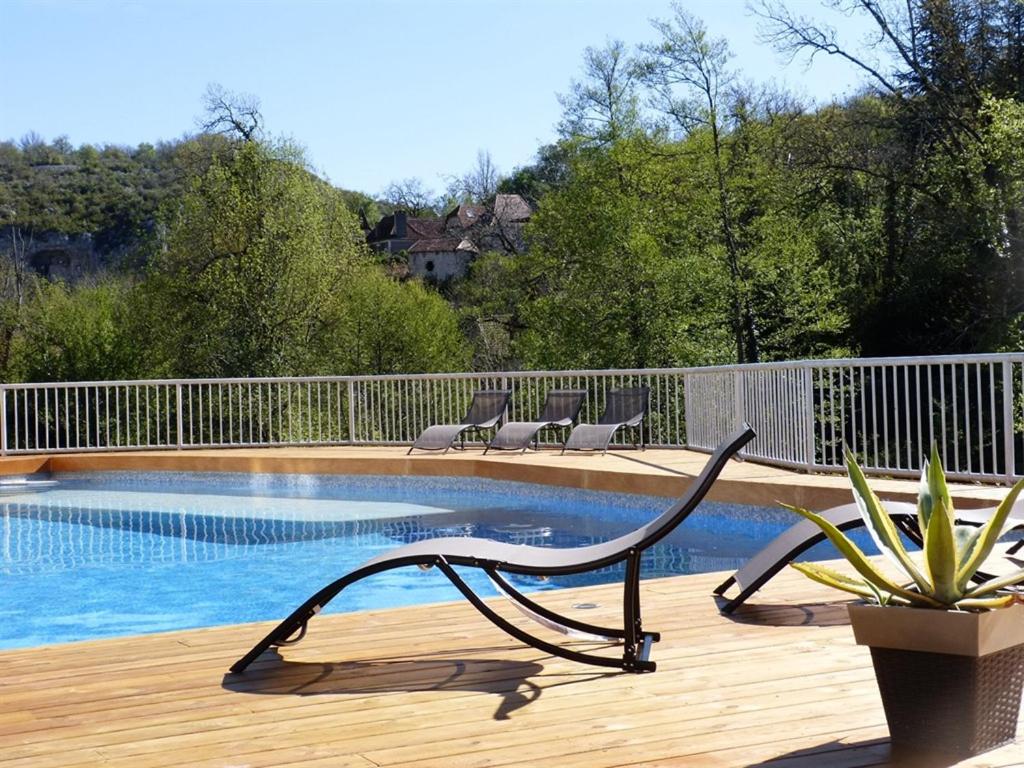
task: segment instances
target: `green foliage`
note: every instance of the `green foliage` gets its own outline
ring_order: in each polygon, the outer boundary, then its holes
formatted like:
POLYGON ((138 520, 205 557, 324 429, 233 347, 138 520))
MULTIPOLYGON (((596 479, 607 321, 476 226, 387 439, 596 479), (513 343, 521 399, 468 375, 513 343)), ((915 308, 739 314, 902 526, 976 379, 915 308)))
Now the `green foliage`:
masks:
POLYGON ((469 357, 453 311, 437 294, 418 283, 399 284, 384 274, 366 251, 354 217, 339 194, 304 169, 292 147, 272 148, 254 142, 241 143, 228 163, 214 162, 168 214, 164 249, 156 255, 143 289, 148 296, 149 326, 162 330, 152 341, 151 368, 186 376, 249 376, 386 373, 449 370, 465 366, 469 357))
POLYGON ((61 283, 39 282, 30 293, 21 330, 13 344, 11 367, 12 378, 30 382, 103 380, 135 377, 137 370, 133 315, 134 289, 128 282, 118 279, 107 279, 71 288, 61 283))
POLYGON ((923 467, 918 502, 918 525, 923 537, 923 571, 913 560, 901 541, 896 525, 878 498, 869 487, 862 471, 848 450, 846 460, 855 498, 868 529, 877 546, 911 581, 906 585, 881 572, 857 546, 825 518, 808 510, 795 507, 788 508, 817 524, 861 576, 859 581, 814 563, 792 563, 793 567, 816 581, 885 605, 909 605, 926 608, 975 610, 1003 607, 1015 601, 1017 596, 1000 591, 1024 582, 1024 569, 971 587, 971 579, 984 564, 1002 533, 1014 503, 1024 487, 1024 479, 1015 485, 983 526, 959 525, 947 486, 937 447, 933 445, 931 459, 923 467))
POLYGON ((545 197, 528 231, 530 249, 516 269, 530 290, 530 300, 519 305, 524 330, 515 341, 517 352, 528 367, 640 367, 682 363, 710 362, 727 356, 711 342, 715 327, 693 339, 693 329, 718 321, 718 313, 708 310, 716 295, 707 289, 718 278, 709 259, 679 247, 694 235, 690 225, 675 228, 681 195, 664 194, 672 167, 650 160, 655 146, 642 137, 613 143, 607 150, 583 149, 573 158, 569 183, 545 197))
POLYGON ((325 319, 336 289, 357 256, 359 233, 354 221, 332 190, 281 153, 251 141, 238 146, 229 162, 215 161, 168 213, 164 248, 154 259, 146 287, 152 298, 154 321, 163 325, 159 354, 160 367, 184 376, 251 376, 292 374, 311 371, 314 351, 324 345, 329 328, 325 319))
POLYGON ((470 350, 460 331, 456 314, 441 296, 417 280, 399 284, 375 266, 364 265, 350 271, 339 291, 330 324, 329 340, 325 342, 321 366, 324 371, 336 374, 383 374, 432 372, 465 370, 469 363, 470 350))
POLYGON ((522 365, 512 344, 523 329, 523 309, 530 297, 524 270, 527 261, 504 253, 492 252, 483 254, 472 263, 468 278, 452 286, 454 302, 459 311, 461 328, 473 347, 473 366, 474 370, 491 371, 516 370, 522 365))
MULTIPOLYGON (((0 249, 7 251, 14 232, 91 234, 98 249, 134 271, 151 261, 131 314, 136 353, 129 368, 155 375, 226 375, 443 369, 467 364, 464 336, 472 340, 472 366, 481 369, 689 365, 814 357, 992 351, 1024 347, 1024 67, 1024 6, 1016 0, 912 2, 850 7, 878 27, 885 67, 863 69, 869 87, 843 102, 807 109, 785 94, 748 85, 730 67, 729 48, 680 4, 652 25, 651 40, 632 50, 616 40, 586 50, 580 75, 561 98, 560 141, 538 148, 536 161, 499 182, 499 192, 523 194, 538 205, 524 255, 479 257, 468 280, 446 288, 457 316, 422 286, 393 284, 369 268, 359 230, 361 212, 370 224, 397 207, 432 214, 439 200, 415 178, 390 186, 383 200, 330 187, 305 170, 300 152, 262 141, 257 99, 213 88, 206 96, 210 125, 228 132, 139 147, 73 145, 65 136, 48 143, 35 134, 0 144, 0 249), (447 348, 416 325, 425 315, 446 331, 459 321, 447 348), (353 317, 357 306, 376 320, 368 324, 353 317)), ((38 303, 58 299, 32 287, 26 261, 8 253, 0 268, 0 372, 27 376, 11 357, 38 303)), ((778 3, 765 5, 770 36, 785 48, 833 53, 829 34, 817 35, 778 3)), ((493 179, 489 158, 479 178, 493 179)))

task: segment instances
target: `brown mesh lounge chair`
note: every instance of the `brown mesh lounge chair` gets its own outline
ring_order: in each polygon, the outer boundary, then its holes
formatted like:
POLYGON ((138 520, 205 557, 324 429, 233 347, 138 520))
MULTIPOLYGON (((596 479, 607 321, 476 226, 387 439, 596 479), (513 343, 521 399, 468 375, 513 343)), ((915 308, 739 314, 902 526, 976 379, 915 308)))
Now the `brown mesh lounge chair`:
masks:
MULTIPOLYGON (((731 613, 787 565, 808 549, 827 539, 820 528, 809 520, 802 519, 781 534, 756 554, 740 569, 716 588, 713 593, 721 597, 735 585, 739 590, 735 597, 725 598, 719 609, 724 613, 731 613)), ((916 505, 911 503, 886 501, 883 505, 899 528, 911 541, 920 546, 922 538, 918 527, 916 505)), ((842 531, 864 526, 864 521, 857 504, 851 503, 826 510, 820 514, 842 531)), ((983 525, 995 511, 991 509, 957 510, 958 522, 968 525, 983 525)), ((1006 530, 1024 527, 1024 513, 1013 510, 1006 530)), ((992 576, 978 571, 977 580, 984 581, 992 576)), ((1012 555, 1021 545, 1017 543, 1007 553, 1012 555)))
POLYGON ((498 431, 485 450, 485 455, 490 449, 503 450, 526 450, 531 442, 539 444, 539 435, 542 430, 554 428, 565 429, 572 426, 577 418, 587 395, 587 390, 549 390, 540 414, 536 421, 528 422, 506 422, 498 431))
POLYGON ((475 392, 466 415, 459 424, 445 424, 429 426, 417 437, 407 454, 411 454, 414 449, 429 450, 441 450, 446 453, 452 446, 456 439, 460 439, 463 449, 466 433, 495 428, 504 413, 512 390, 480 390, 475 392))
POLYGON ((480 613, 508 634, 546 653, 584 663, 636 672, 654 671, 655 663, 648 660, 651 644, 659 639, 659 634, 642 629, 639 584, 642 553, 680 525, 703 499, 729 458, 753 438, 755 433, 746 425, 728 438, 715 452, 683 496, 657 518, 624 536, 596 545, 571 548, 547 548, 466 537, 445 537, 415 542, 370 559, 360 567, 321 589, 307 600, 230 668, 233 673, 240 673, 270 647, 292 644, 304 638, 309 620, 345 588, 362 579, 387 570, 406 566, 437 567, 480 613), (516 590, 501 573, 548 576, 589 572, 625 561, 623 627, 599 627, 561 615, 538 604, 516 590), (451 566, 473 567, 483 570, 504 595, 533 620, 565 634, 585 635, 591 639, 622 644, 622 658, 578 651, 537 638, 498 614, 468 587, 451 566))
POLYGON ((642 424, 647 412, 650 392, 648 387, 613 389, 608 392, 604 412, 596 424, 579 424, 574 428, 562 450, 599 450, 606 453, 612 437, 620 429, 630 429, 634 447, 644 448, 642 424))

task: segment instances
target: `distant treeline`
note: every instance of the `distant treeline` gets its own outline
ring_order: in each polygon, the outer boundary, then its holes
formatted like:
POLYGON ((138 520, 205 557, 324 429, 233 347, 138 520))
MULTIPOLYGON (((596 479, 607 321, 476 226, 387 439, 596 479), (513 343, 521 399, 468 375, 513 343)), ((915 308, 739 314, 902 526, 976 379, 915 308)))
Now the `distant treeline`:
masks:
POLYGON ((813 26, 777 3, 760 5, 765 34, 777 48, 799 54, 840 54, 865 75, 862 91, 842 103, 810 108, 790 94, 744 81, 730 66, 728 46, 679 5, 670 18, 653 22, 650 42, 633 49, 613 40, 586 51, 581 76, 563 93, 559 140, 538 150, 536 162, 500 179, 484 153, 475 172, 454 181, 444 202, 432 201, 416 179, 391 185, 383 200, 333 188, 311 173, 298 150, 264 135, 254 105, 220 89, 207 95, 205 132, 183 141, 132 148, 78 146, 31 137, 0 145, 0 232, 8 233, 0 277, 0 372, 8 379, 62 379, 146 376, 383 373, 424 370, 659 366, 762 361, 813 356, 930 354, 1021 349, 1024 312, 1024 5, 1016 0, 921 0, 889 5, 858 0, 849 7, 877 25, 877 50, 846 50, 830 29, 813 26), (364 243, 359 221, 401 206, 423 215, 460 199, 481 199, 497 191, 524 194, 536 205, 525 255, 481 254, 465 281, 439 287, 395 280, 364 243), (108 272, 74 286, 40 280, 25 264, 26 243, 41 232, 93 233, 99 246, 122 254, 108 272))

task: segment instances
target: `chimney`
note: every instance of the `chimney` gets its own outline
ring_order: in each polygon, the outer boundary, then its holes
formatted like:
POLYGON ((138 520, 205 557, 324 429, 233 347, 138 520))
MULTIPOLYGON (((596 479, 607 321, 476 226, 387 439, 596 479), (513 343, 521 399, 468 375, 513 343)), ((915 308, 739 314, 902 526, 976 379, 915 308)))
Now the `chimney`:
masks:
POLYGON ((407 227, 407 212, 400 210, 394 212, 394 227, 393 232, 395 237, 399 239, 403 239, 406 237, 407 227))

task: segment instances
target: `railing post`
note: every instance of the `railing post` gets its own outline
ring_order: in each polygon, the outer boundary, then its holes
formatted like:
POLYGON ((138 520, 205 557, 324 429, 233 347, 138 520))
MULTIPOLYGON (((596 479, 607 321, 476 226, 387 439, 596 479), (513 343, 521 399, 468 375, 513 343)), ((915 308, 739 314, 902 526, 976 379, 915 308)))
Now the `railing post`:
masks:
POLYGON ((350 379, 347 383, 347 391, 348 427, 349 432, 348 437, 348 444, 354 444, 355 440, 355 391, 354 382, 350 379))
POLYGON ((184 446, 184 430, 183 407, 182 384, 175 384, 176 394, 176 415, 177 437, 177 447, 180 451, 184 446))
POLYGON ((812 471, 814 467, 814 438, 815 430, 814 413, 813 370, 810 364, 804 364, 803 372, 804 407, 801 422, 804 426, 804 466, 807 471, 812 471))
MULTIPOLYGON (((734 386, 734 414, 735 420, 734 429, 738 429, 746 420, 743 380, 743 371, 737 370, 733 372, 734 386)), ((719 436, 719 441, 725 437, 719 436)))
POLYGON ((7 455, 8 450, 7 445, 8 434, 7 427, 7 413, 6 409, 7 393, 7 389, 3 387, 0 391, 0 455, 7 455))
POLYGON ((1009 359, 1002 361, 1003 416, 1005 480, 1007 484, 1012 484, 1015 474, 1015 436, 1013 406, 1014 402, 1012 376, 1012 363, 1009 359))

